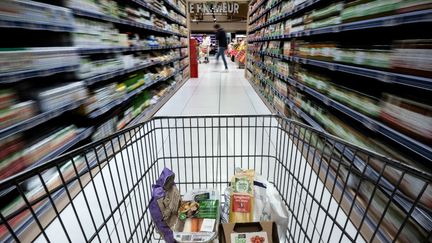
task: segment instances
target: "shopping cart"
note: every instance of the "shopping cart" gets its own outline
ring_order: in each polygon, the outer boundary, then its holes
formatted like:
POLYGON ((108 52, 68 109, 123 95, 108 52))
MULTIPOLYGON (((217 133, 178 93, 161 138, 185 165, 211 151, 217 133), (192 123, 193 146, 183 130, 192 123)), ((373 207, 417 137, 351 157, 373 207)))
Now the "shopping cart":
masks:
POLYGON ((157 242, 162 241, 154 227, 147 206, 151 197, 152 186, 165 166, 175 173, 177 186, 182 194, 193 188, 214 188, 223 192, 237 168, 252 169, 263 176, 277 188, 289 213, 286 239, 290 242, 412 242, 431 241, 432 224, 431 215, 432 191, 430 187, 432 175, 365 150, 302 124, 279 116, 265 115, 261 116, 207 116, 185 117, 158 117, 119 132, 19 174, 0 183, 0 190, 15 191, 16 198, 13 204, 0 211, 2 242, 37 240, 41 242, 157 242), (30 183, 33 191, 27 191, 30 183))

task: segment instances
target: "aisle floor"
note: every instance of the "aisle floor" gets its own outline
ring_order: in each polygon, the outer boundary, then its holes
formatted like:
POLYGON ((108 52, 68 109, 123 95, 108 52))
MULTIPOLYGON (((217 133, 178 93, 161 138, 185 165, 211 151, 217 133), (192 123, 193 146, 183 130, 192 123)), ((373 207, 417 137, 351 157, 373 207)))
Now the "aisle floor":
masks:
POLYGON ((246 79, 244 69, 238 69, 234 63, 228 60, 229 70, 225 71, 221 59, 217 64, 215 58, 211 58, 210 63, 199 65, 199 77, 189 79, 165 105, 161 109, 156 115, 162 116, 196 115, 225 114, 229 115, 238 114, 244 115, 265 114, 270 114, 270 111, 263 102, 246 79))

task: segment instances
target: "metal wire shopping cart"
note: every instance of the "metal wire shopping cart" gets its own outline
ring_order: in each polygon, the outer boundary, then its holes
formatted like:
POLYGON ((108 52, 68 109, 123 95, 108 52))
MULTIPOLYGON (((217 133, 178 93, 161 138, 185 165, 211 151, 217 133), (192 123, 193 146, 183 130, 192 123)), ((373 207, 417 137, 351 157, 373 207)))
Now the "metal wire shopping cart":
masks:
POLYGON ((431 215, 432 192, 431 187, 432 175, 362 149, 302 124, 277 116, 228 116, 164 117, 156 118, 119 132, 1 182, 0 189, 15 192, 13 203, 1 209, 0 242, 18 241, 85 242, 156 242, 161 241, 153 225, 147 206, 151 196, 152 185, 164 167, 169 167, 176 175, 176 183, 181 193, 193 188, 211 187, 223 192, 237 167, 253 169, 276 186, 289 212, 289 220, 285 238, 290 242, 395 242, 408 242, 431 241, 432 224, 431 215))

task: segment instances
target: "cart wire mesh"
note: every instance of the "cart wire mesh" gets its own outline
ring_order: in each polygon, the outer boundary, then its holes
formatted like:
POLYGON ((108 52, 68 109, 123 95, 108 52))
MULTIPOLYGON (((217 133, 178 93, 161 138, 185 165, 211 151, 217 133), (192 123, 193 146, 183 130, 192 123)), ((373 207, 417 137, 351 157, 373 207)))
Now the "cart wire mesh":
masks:
POLYGON ((119 132, 0 182, 0 191, 8 191, 8 197, 2 197, 0 236, 0 242, 117 242, 163 242, 153 224, 148 209, 153 184, 164 167, 170 168, 176 175, 176 184, 182 194, 193 188, 213 188, 224 192, 237 168, 252 169, 273 184, 279 193, 289 214, 285 232, 280 238, 287 242, 430 242, 432 229, 432 203, 431 174, 386 158, 294 121, 274 115, 253 116, 220 116, 158 117, 119 132))

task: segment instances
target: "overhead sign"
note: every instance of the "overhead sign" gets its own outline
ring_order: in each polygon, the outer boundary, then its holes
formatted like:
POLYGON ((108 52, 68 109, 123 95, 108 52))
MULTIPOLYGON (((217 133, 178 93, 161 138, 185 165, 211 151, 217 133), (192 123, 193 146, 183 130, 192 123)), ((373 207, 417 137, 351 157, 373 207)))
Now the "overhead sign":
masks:
POLYGON ((189 6, 189 13, 196 14, 227 14, 238 14, 239 12, 239 4, 236 2, 204 2, 200 3, 190 3, 189 6))

